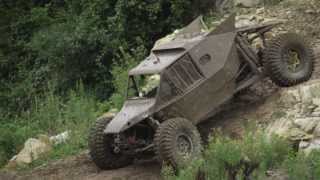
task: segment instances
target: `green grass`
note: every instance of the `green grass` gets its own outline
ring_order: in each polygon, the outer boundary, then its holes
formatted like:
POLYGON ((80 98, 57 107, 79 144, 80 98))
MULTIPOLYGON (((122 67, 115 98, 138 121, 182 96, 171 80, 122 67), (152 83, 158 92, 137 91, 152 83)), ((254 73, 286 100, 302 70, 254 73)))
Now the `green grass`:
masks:
POLYGON ((64 144, 59 145, 53 148, 53 151, 44 157, 31 164, 30 167, 44 163, 48 161, 61 158, 66 156, 75 154, 87 148, 87 137, 89 128, 96 118, 97 117, 109 109, 107 103, 100 103, 95 98, 84 91, 83 87, 80 84, 76 91, 71 91, 64 100, 52 92, 48 92, 44 98, 36 98, 32 106, 29 111, 24 113, 12 121, 4 124, 0 124, 0 129, 1 133, 0 140, 0 166, 5 165, 10 158, 21 150, 25 141, 29 138, 36 137, 40 134, 44 134, 49 136, 58 134, 65 131, 70 131, 70 139, 64 144))

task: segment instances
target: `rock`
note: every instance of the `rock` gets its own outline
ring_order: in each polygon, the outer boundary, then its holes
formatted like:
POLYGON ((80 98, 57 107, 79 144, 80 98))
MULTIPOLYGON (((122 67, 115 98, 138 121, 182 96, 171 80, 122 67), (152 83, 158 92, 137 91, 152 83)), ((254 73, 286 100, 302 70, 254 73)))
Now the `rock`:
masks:
POLYGON ((283 136, 283 137, 288 139, 289 140, 293 142, 304 140, 309 140, 313 138, 314 136, 311 134, 309 134, 302 130, 298 128, 291 128, 293 129, 289 129, 291 130, 287 132, 287 136, 283 136))
MULTIPOLYGON (((307 84, 304 86, 299 86, 302 101, 307 102, 312 102, 314 98, 320 98, 320 83, 310 83, 312 84, 307 84)), ((315 82, 314 80, 313 82, 315 82)))
POLYGON ((288 180, 289 178, 286 172, 282 170, 278 170, 274 169, 272 170, 270 170, 266 171, 266 173, 267 177, 263 179, 268 180, 288 180))
POLYGON ((315 110, 315 111, 311 113, 311 116, 314 117, 320 117, 320 108, 316 109, 315 110))
POLYGON ((256 25, 256 23, 251 21, 248 19, 240 19, 242 20, 238 20, 235 25, 237 28, 245 27, 250 26, 256 25))
POLYGON ((316 124, 318 125, 316 126, 313 133, 315 137, 320 137, 320 124, 316 124))
POLYGON ((289 11, 284 12, 288 15, 292 14, 292 11, 291 10, 287 10, 289 11))
MULTIPOLYGON (((281 118, 281 119, 275 121, 268 126, 266 130, 270 135, 277 135, 281 137, 288 138, 290 138, 291 134, 291 132, 295 127, 293 123, 290 119, 285 118, 281 118)), ((293 136, 297 136, 299 135, 295 135, 293 136)), ((301 134, 300 132, 299 134, 301 134)))
POLYGON ((50 141, 51 144, 57 145, 63 143, 65 143, 70 137, 70 131, 66 131, 64 132, 59 134, 55 136, 50 137, 49 141, 50 141))
POLYGON ((259 15, 264 13, 265 12, 265 8, 263 6, 262 8, 258 8, 256 11, 256 15, 257 13, 259 15))
POLYGON ((260 16, 255 16, 256 21, 259 23, 265 23, 265 21, 266 21, 264 17, 260 16))
POLYGON ((37 139, 42 142, 47 144, 51 144, 50 138, 46 135, 45 134, 41 134, 37 136, 37 139))
POLYGON ((68 140, 70 136, 70 132, 69 131, 65 131, 65 132, 59 134, 55 136, 50 137, 50 138, 46 135, 40 134, 37 139, 33 138, 29 138, 24 144, 24 148, 16 155, 12 157, 6 166, 7 169, 15 169, 19 166, 29 164, 35 160, 37 160, 40 156, 45 154, 51 151, 52 149, 52 145, 55 145, 60 144, 66 142, 66 140, 68 140))
POLYGON ((320 139, 313 139, 309 142, 301 141, 299 144, 299 150, 305 152, 307 154, 308 154, 314 150, 319 150, 320 148, 320 139))
POLYGON ((308 9, 304 11, 306 12, 304 13, 309 14, 317 14, 317 11, 310 9, 308 9))
POLYGON ((298 103, 299 101, 300 103, 300 97, 299 90, 295 89, 289 89, 286 91, 282 91, 281 93, 280 100, 283 104, 288 105, 288 107, 292 106, 298 103))
POLYGON ((310 144, 310 142, 306 141, 301 141, 299 144, 299 149, 303 149, 307 148, 310 144))
POLYGON ((282 137, 286 138, 291 141, 299 143, 299 148, 303 151, 308 153, 314 149, 320 149, 320 92, 319 94, 320 87, 320 80, 314 80, 303 84, 280 91, 280 97, 277 103, 279 108, 282 107, 281 111, 287 112, 286 117, 282 117, 278 119, 272 119, 275 121, 269 125, 266 130, 270 134, 276 134, 282 137))
POLYGON ((299 118, 294 120, 294 124, 300 129, 307 133, 312 134, 317 125, 320 124, 320 118, 314 117, 307 117, 305 118, 299 118))
POLYGON ((259 3, 260 5, 262 1, 260 0, 235 0, 235 5, 238 6, 249 8, 251 7, 255 7, 259 5, 259 3))
MULTIPOLYGON (((37 159, 43 154, 50 152, 52 149, 52 147, 50 143, 49 144, 47 140, 46 141, 42 141, 44 138, 44 135, 42 135, 42 139, 38 139, 32 138, 29 139, 25 142, 24 147, 18 154, 11 159, 6 167, 9 168, 14 168, 18 166, 23 166, 21 165, 29 164, 33 161, 37 159)), ((44 139, 48 139, 50 139, 48 137, 44 139)))
POLYGON ((256 39, 252 42, 252 46, 257 50, 258 50, 262 48, 263 48, 263 41, 260 39, 256 39))
POLYGON ((312 101, 313 104, 319 107, 320 107, 320 98, 313 98, 312 101))

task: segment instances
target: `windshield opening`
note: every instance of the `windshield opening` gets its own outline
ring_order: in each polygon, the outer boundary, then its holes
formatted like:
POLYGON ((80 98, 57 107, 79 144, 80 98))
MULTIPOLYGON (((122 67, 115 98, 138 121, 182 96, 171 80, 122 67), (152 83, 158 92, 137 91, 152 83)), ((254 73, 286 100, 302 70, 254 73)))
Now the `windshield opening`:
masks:
POLYGON ((149 75, 139 75, 129 76, 129 81, 128 85, 127 98, 130 99, 148 98, 152 98, 156 96, 157 92, 160 82, 160 75, 158 74, 153 74, 149 75))

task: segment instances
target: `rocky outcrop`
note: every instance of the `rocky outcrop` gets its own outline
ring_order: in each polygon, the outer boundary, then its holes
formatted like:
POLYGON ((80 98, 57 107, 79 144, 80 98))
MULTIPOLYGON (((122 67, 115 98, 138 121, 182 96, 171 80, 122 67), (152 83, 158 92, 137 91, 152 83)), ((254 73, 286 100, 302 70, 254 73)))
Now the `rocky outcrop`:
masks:
POLYGON ((275 134, 288 139, 293 142, 299 143, 299 147, 301 151, 309 152, 313 149, 320 149, 320 80, 314 80, 307 83, 294 87, 281 91, 279 99, 275 102, 279 108, 275 109, 275 113, 273 117, 272 122, 266 129, 269 134, 275 134))
POLYGON ((15 156, 11 159, 6 167, 6 168, 11 169, 13 169, 17 167, 17 166, 21 166, 27 164, 29 164, 40 157, 40 155, 50 152, 52 150, 52 146, 50 143, 49 137, 45 136, 41 136, 39 139, 31 138, 26 141, 24 145, 24 148, 15 156))
POLYGON ((38 138, 30 138, 24 143, 24 147, 23 148, 17 155, 13 156, 9 162, 6 166, 7 169, 15 169, 19 166, 21 166, 32 163, 33 161, 38 159, 42 156, 48 153, 52 150, 54 145, 58 145, 59 144, 64 143, 68 140, 70 136, 70 132, 69 131, 65 131, 65 132, 59 134, 55 136, 49 137, 46 135, 39 135, 38 138))
POLYGON ((287 21, 287 20, 288 19, 276 17, 278 18, 269 17, 265 16, 266 9, 264 8, 266 7, 262 7, 257 9, 248 14, 238 14, 238 16, 236 18, 236 27, 239 28, 243 27, 257 25, 272 22, 281 22, 283 23, 287 21))
POLYGON ((262 0, 235 0, 235 4, 236 6, 247 7, 255 7, 262 3, 262 0))

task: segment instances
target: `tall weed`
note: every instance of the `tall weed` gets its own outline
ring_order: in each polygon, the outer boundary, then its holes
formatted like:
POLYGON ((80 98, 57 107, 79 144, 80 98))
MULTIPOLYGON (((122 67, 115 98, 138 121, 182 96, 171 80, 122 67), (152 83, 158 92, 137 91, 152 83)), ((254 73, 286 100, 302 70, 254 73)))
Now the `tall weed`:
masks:
POLYGON ((1 136, 0 137, 0 154, 2 155, 0 159, 0 166, 5 164, 9 159, 21 149, 23 148, 23 144, 25 140, 31 137, 35 137, 40 134, 53 135, 66 131, 70 132, 70 140, 65 144, 55 147, 54 150, 50 156, 60 157, 78 152, 86 148, 87 146, 87 139, 88 129, 95 120, 98 115, 107 110, 108 107, 99 102, 85 90, 80 82, 77 89, 68 93, 67 97, 63 99, 52 92, 54 91, 49 91, 44 98, 36 97, 29 111, 23 113, 22 116, 18 117, 12 122, 0 125, 1 136))

